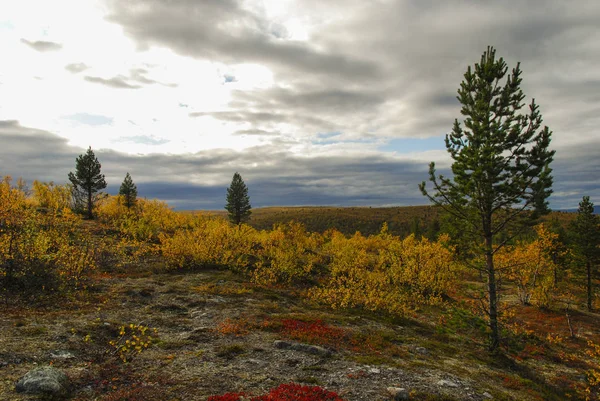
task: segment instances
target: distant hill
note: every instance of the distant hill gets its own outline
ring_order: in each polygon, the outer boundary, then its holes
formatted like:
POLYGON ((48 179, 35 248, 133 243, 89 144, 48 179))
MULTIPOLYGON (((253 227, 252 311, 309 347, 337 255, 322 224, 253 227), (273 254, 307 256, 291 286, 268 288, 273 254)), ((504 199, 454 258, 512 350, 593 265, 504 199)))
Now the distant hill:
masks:
MULTIPOLYGON (((311 232, 321 232, 334 228, 347 235, 352 235, 358 231, 365 235, 377 234, 383 225, 387 221, 389 230, 393 235, 406 236, 415 231, 423 235, 434 234, 439 230, 439 213, 438 208, 431 206, 408 206, 406 207, 269 207, 253 209, 249 224, 259 230, 271 229, 276 223, 286 223, 293 220, 300 222, 311 232)), ((226 217, 226 211, 199 211, 209 214, 226 217)))
MULTIPOLYGON (((559 211, 571 213, 576 213, 578 209, 576 208, 572 209, 563 209, 559 211)), ((600 214, 600 206, 594 206, 594 214, 600 214)))
MULTIPOLYGON (((263 230, 271 229, 276 223, 286 223, 293 220, 303 223, 309 232, 321 232, 334 228, 346 235, 352 235, 359 231, 366 236, 378 233, 384 222, 387 222, 389 231, 393 234, 403 237, 413 233, 433 238, 439 233, 441 222, 441 210, 433 206, 406 206, 402 207, 267 207, 254 209, 249 224, 256 229, 263 230)), ((565 226, 576 214, 564 212, 552 212, 545 220, 555 219, 565 226)), ((227 212, 223 211, 195 211, 191 213, 204 213, 219 216, 226 218, 227 212)))

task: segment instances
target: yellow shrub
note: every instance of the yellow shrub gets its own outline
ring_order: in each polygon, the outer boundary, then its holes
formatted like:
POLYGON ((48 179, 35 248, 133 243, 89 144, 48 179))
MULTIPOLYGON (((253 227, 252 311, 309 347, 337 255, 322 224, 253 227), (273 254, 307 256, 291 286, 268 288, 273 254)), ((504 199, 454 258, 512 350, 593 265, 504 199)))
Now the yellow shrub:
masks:
POLYGON ((446 247, 447 238, 443 236, 434 243, 424 238, 418 241, 412 235, 403 240, 390 235, 385 224, 381 234, 374 236, 364 237, 359 233, 348 239, 339 233, 333 233, 329 242, 325 247, 325 252, 329 254, 330 262, 330 275, 322 282, 321 286, 311 289, 310 296, 314 299, 334 307, 360 306, 372 310, 383 310, 395 313, 407 313, 421 305, 441 303, 441 295, 451 287, 454 275, 451 250, 446 247))
POLYGON ((35 180, 32 185, 33 200, 36 206, 50 213, 59 213, 69 209, 71 204, 71 188, 67 185, 57 185, 52 182, 48 183, 40 182, 35 180))
POLYGON ((120 196, 109 196, 98 207, 97 211, 98 219, 113 229, 130 238, 140 241, 158 242, 158 238, 161 233, 173 233, 181 228, 185 228, 189 221, 189 217, 180 213, 174 212, 165 202, 157 200, 138 199, 135 206, 131 208, 125 207, 120 196))
POLYGON ((554 277, 555 271, 558 267, 553 260, 552 254, 560 251, 558 244, 558 235, 549 231, 544 224, 536 226, 537 239, 529 243, 522 242, 512 247, 507 247, 497 254, 496 263, 499 271, 506 271, 507 277, 516 284, 518 291, 518 297, 522 304, 528 304, 533 303, 539 306, 549 306, 552 300, 552 295, 555 289, 554 277))
POLYGON ((19 188, 12 187, 10 177, 5 177, 0 184, 0 276, 3 280, 6 288, 15 286, 35 291, 54 289, 79 288, 84 285, 82 279, 86 271, 94 268, 94 256, 90 238, 78 229, 79 218, 65 207, 67 200, 65 187, 57 186, 50 184, 34 183, 34 196, 32 201, 28 200, 25 192, 19 188))
POLYGON ((257 283, 262 284, 289 283, 296 281, 304 281, 310 277, 316 264, 320 263, 322 258, 317 252, 323 241, 322 236, 315 234, 308 234, 302 224, 293 221, 286 224, 276 224, 272 231, 262 231, 258 237, 260 247, 255 254, 258 259, 252 272, 252 280, 257 283))
POLYGON ((244 269, 248 267, 252 241, 256 231, 247 225, 233 226, 223 219, 210 217, 196 216, 191 222, 191 227, 177 230, 174 234, 170 235, 164 233, 159 236, 161 252, 169 268, 180 268, 199 267, 220 265, 240 269, 244 269))

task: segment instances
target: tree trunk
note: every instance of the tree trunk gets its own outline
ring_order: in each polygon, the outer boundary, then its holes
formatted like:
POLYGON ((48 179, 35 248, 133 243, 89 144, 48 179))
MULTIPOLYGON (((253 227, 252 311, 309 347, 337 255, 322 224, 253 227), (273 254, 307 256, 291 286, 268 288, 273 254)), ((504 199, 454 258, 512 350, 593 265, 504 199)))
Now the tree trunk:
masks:
POLYGON ((590 260, 586 260, 587 280, 587 307, 588 311, 592 311, 593 310, 592 303, 592 277, 591 264, 590 260))
POLYGON ((554 277, 553 284, 555 288, 558 284, 558 267, 557 256, 555 252, 553 252, 552 257, 552 259, 554 267, 553 272, 554 274, 553 279, 554 277))
POLYGON ((88 219, 93 219, 92 208, 92 192, 93 191, 89 190, 87 192, 88 197, 87 202, 87 209, 88 219))
POLYGON ((492 236, 486 236, 485 242, 486 244, 486 267, 488 278, 488 286, 489 308, 488 312, 489 316, 490 340, 489 347, 489 351, 494 352, 498 349, 500 341, 498 325, 497 292, 497 288, 494 263, 493 259, 492 236))

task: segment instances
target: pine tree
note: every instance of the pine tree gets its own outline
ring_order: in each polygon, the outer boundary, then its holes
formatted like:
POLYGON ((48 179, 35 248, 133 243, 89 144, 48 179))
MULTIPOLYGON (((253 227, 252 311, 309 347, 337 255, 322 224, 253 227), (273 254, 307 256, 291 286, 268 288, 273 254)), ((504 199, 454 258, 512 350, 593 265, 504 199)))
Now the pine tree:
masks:
POLYGON ((592 312, 593 306, 593 290, 592 281, 594 273, 593 267, 600 259, 600 222, 597 215, 594 214, 594 205, 590 200, 590 196, 584 196, 579 205, 577 217, 573 222, 571 226, 571 234, 575 256, 580 263, 585 266, 587 297, 587 309, 592 312))
POLYGON ((226 204, 225 208, 228 212, 229 220, 233 223, 238 225, 248 220, 251 214, 251 207, 248 193, 248 189, 240 174, 236 172, 234 175, 230 186, 227 190, 226 204))
POLYGON ((453 179, 436 175, 435 163, 430 164, 429 179, 433 184, 433 194, 427 193, 425 181, 420 186, 421 192, 433 202, 455 217, 463 235, 468 236, 474 255, 478 255, 482 263, 475 262, 471 266, 480 270, 486 278, 487 284, 485 311, 488 316, 490 332, 489 351, 496 351, 499 346, 498 308, 499 294, 494 256, 498 250, 535 221, 538 216, 548 212, 547 199, 551 193, 552 177, 549 165, 555 152, 549 149, 551 134, 547 126, 542 128, 542 117, 533 99, 527 114, 520 113, 525 96, 520 88, 521 72, 519 63, 507 76, 508 67, 502 58, 496 59, 496 51, 490 46, 473 69, 469 66, 459 89, 457 98, 462 105, 461 112, 464 117, 464 127, 455 119, 452 131, 445 139, 446 148, 453 160, 452 169, 453 179))
POLYGON ((90 146, 85 154, 79 155, 76 159, 76 173, 69 172, 68 177, 73 186, 73 194, 75 198, 75 205, 85 205, 85 212, 88 219, 93 219, 93 208, 99 197, 102 193, 100 191, 107 186, 104 175, 101 172, 101 165, 90 146))
POLYGON ((132 179, 128 171, 123 182, 120 187, 119 194, 122 198, 125 206, 129 209, 136 205, 137 192, 137 188, 132 179))

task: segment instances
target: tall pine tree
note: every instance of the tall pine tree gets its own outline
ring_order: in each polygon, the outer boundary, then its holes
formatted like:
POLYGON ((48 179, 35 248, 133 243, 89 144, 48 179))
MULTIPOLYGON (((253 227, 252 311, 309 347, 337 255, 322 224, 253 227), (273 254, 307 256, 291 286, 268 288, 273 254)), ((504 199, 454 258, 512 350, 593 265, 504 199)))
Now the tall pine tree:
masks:
POLYGON ((238 225, 248 220, 251 214, 251 207, 248 193, 248 189, 240 174, 236 172, 233 177, 230 187, 227 189, 226 204, 225 208, 228 212, 228 216, 230 221, 235 224, 238 225))
POLYGON ((75 205, 81 204, 85 205, 85 211, 87 219, 93 219, 93 208, 102 192, 98 192, 107 187, 104 174, 101 173, 101 165, 90 146, 86 153, 78 156, 76 159, 76 170, 75 174, 70 171, 68 177, 73 186, 73 194, 75 198, 75 205))
POLYGON ((526 114, 520 112, 525 96, 520 88, 521 82, 521 72, 519 63, 507 76, 507 66, 502 58, 497 59, 495 50, 489 46, 473 69, 469 66, 459 89, 457 98, 462 105, 461 112, 464 117, 464 127, 455 119, 452 131, 445 139, 446 148, 452 159, 452 179, 436 174, 435 163, 430 163, 429 178, 433 185, 433 193, 428 193, 425 182, 420 185, 422 193, 454 217, 464 236, 468 237, 472 254, 479 257, 471 266, 480 270, 485 277, 487 285, 485 311, 488 317, 490 333, 489 349, 494 352, 499 348, 498 305, 499 298, 496 266, 493 261, 497 251, 525 228, 533 223, 538 216, 547 212, 547 198, 551 193, 552 177, 549 165, 555 152, 549 149, 551 133, 547 127, 542 127, 542 117, 536 104, 532 101, 526 114))
POLYGON ((573 245, 574 254, 578 262, 585 267, 586 284, 587 294, 587 310, 593 311, 593 278, 595 271, 595 266, 600 259, 600 221, 594 213, 594 205, 590 200, 590 196, 584 196, 579 205, 577 217, 573 222, 571 226, 571 234, 573 245))
POLYGON ((128 171, 123 182, 120 187, 119 194, 122 197, 123 203, 128 209, 134 207, 137 199, 137 188, 132 179, 128 171))

